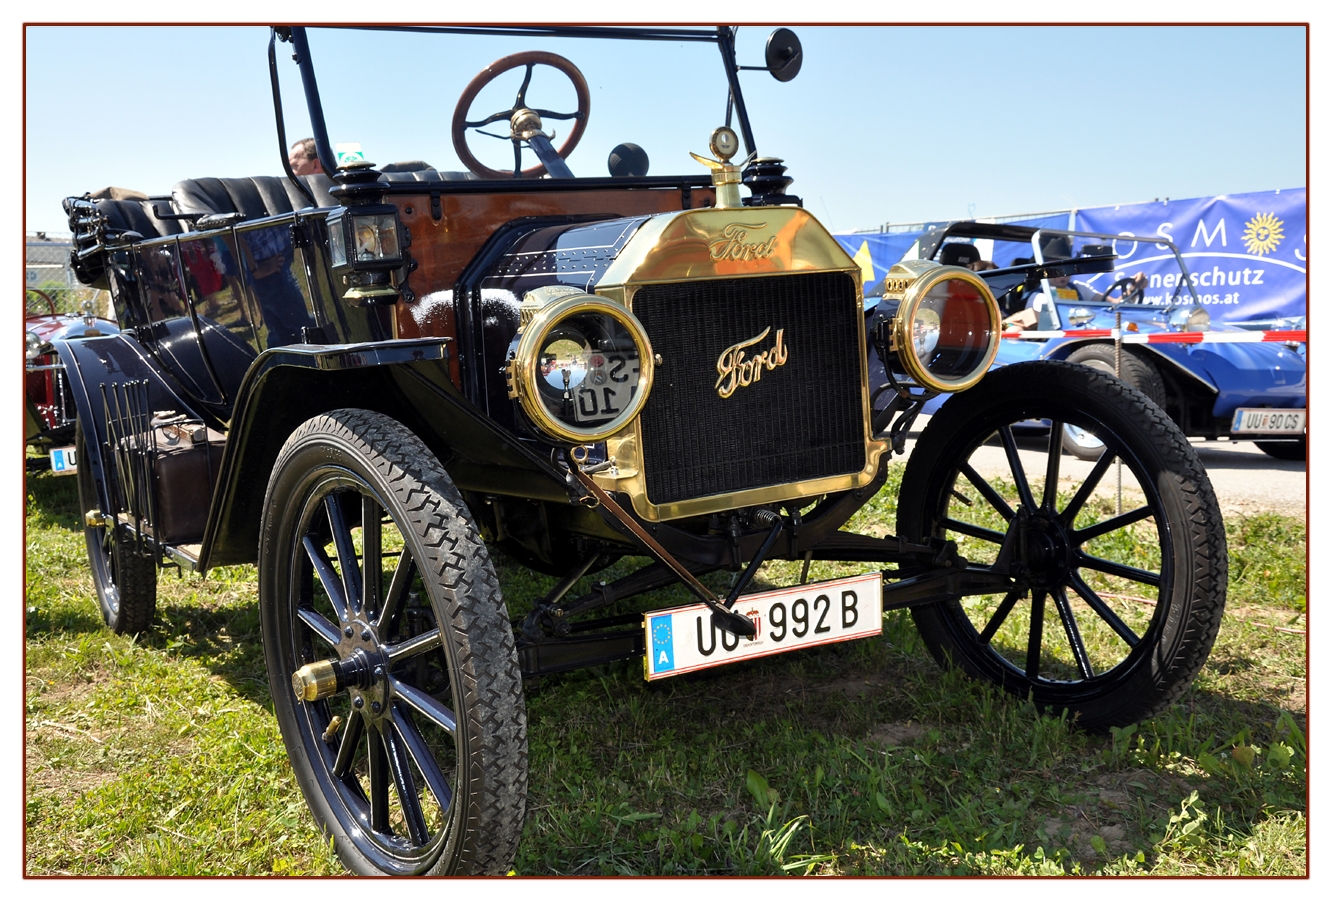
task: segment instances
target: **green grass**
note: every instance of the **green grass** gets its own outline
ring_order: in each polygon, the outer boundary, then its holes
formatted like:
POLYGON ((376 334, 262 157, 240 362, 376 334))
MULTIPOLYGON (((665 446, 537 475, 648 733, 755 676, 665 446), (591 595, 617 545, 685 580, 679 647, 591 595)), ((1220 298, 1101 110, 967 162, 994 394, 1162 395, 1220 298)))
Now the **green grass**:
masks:
MULTIPOLYGON (((1266 513, 1227 523, 1232 558, 1229 605, 1216 648, 1198 680, 1177 706, 1155 720, 1103 736, 1087 735, 1025 703, 934 665, 905 611, 887 615, 883 639, 844 643, 648 684, 635 661, 530 681, 527 687, 531 771, 528 816, 515 871, 520 874, 988 874, 1305 875, 1306 822, 1304 525, 1266 513)), ((271 711, 256 613, 254 568, 221 568, 204 579, 162 573, 155 627, 137 638, 115 637, 102 628, 87 571, 73 480, 41 473, 28 481, 26 663, 26 873, 33 875, 340 874, 343 868, 320 838, 296 786, 271 711)), ((514 614, 552 583, 497 555, 502 582, 514 614)), ((892 529, 894 489, 891 485, 856 517, 861 528, 892 529)), ((774 585, 795 579, 799 565, 774 564, 761 577, 774 585)), ((815 565, 811 578, 829 578, 858 568, 815 565)), ((684 597, 666 590, 650 602, 656 608, 684 597)))

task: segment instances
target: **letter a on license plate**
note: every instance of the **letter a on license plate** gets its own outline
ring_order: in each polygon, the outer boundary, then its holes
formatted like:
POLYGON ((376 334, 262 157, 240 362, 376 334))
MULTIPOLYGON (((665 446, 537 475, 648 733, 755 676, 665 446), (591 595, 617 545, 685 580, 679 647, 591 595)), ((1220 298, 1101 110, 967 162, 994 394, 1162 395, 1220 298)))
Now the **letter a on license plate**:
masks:
POLYGON ((647 613, 644 622, 646 633, 645 678, 654 680, 738 661, 814 646, 880 634, 882 630, 882 574, 875 572, 858 576, 739 597, 733 609, 755 624, 756 636, 750 640, 712 626, 710 609, 700 604, 647 613))

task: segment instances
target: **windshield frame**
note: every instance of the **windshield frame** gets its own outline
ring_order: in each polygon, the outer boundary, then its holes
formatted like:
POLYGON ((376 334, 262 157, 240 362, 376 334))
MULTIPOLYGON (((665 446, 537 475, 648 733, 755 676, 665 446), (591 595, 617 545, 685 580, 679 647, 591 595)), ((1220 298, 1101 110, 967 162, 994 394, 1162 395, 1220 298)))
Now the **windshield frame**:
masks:
MULTIPOLYGON (((758 159, 758 154, 738 75, 742 67, 737 64, 735 48, 735 26, 719 25, 715 29, 618 26, 519 26, 319 25, 320 30, 340 30, 524 37, 553 37, 622 40, 692 42, 713 43, 719 48, 729 88, 726 126, 730 126, 733 112, 748 159, 758 159)), ((296 179, 286 155, 287 142, 276 58, 276 42, 291 42, 300 74, 318 158, 325 172, 336 172, 336 158, 328 136, 315 66, 310 49, 306 26, 272 26, 268 53, 276 122, 283 168, 289 177, 296 179)))

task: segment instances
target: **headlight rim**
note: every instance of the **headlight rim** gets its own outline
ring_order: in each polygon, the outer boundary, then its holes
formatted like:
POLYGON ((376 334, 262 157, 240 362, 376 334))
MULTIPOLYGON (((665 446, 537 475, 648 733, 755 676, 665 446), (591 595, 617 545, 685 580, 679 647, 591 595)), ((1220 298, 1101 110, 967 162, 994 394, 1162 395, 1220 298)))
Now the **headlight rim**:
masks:
POLYGON ((980 381, 994 364, 999 347, 1002 318, 995 298, 987 283, 971 270, 951 265, 941 265, 928 270, 910 284, 903 296, 893 323, 893 343, 897 358, 912 380, 923 387, 935 391, 952 393, 970 388, 980 381), (989 319, 990 342, 982 364, 968 377, 956 380, 944 380, 930 373, 915 356, 910 331, 916 310, 933 288, 941 282, 960 279, 975 287, 984 301, 989 319))
POLYGON ((641 322, 625 307, 601 296, 582 293, 560 298, 542 307, 522 329, 511 365, 513 384, 520 407, 534 426, 543 433, 560 441, 582 444, 604 441, 625 429, 641 412, 650 394, 655 371, 655 361, 651 343, 641 322), (608 315, 627 330, 639 352, 639 368, 638 387, 631 402, 622 412, 602 426, 580 430, 554 417, 540 400, 538 359, 547 335, 572 316, 588 312, 608 315))

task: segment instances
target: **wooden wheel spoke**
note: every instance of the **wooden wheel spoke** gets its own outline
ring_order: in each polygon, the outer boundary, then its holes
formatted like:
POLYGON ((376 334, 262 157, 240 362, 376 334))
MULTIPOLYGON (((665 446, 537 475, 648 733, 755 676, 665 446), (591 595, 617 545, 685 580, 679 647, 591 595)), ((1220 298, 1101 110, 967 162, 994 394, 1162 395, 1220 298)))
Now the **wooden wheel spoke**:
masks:
POLYGON ((1101 480, 1108 470, 1114 456, 1108 453, 1102 453, 1093 466, 1090 472, 1061 514, 1062 520, 1066 523, 1071 524, 1093 493, 1101 480))
POLYGON ((992 507, 1003 516, 1005 520, 1011 521, 1015 515, 1013 510, 989 483, 968 463, 963 463, 958 469, 981 494, 992 507))
POLYGON ((1122 620, 1077 573, 1071 575, 1070 584, 1087 605, 1131 647, 1135 647, 1141 638, 1128 626, 1122 620))
POLYGON ((1094 675, 1086 649, 1077 625, 1076 618, 1067 597, 1062 587, 1057 587, 1052 591, 1053 599, 1079 672, 1083 679, 1091 679, 1094 675))
POLYGON ((1040 660, 1040 653, 1043 636, 1043 628, 1045 595, 1044 591, 1033 591, 1025 671, 1028 678, 1035 681, 1039 676, 1040 660))
POLYGON ((396 725, 389 720, 382 731, 387 762, 398 797, 402 814, 411 840, 415 845, 424 845, 430 838, 421 805, 415 778, 411 770, 409 756, 396 725))
POLYGON ((1143 520, 1153 515, 1153 511, 1148 505, 1108 519, 1087 528, 1073 531, 1072 537, 1076 543, 1080 544, 1143 520))
POLYGON ((1006 425, 999 428, 998 433, 1000 437, 1018 493, 1020 503, 1031 512, 1037 509, 1026 474, 1020 458, 1011 426, 1006 425))
POLYGON ((442 643, 441 635, 438 628, 399 643, 385 646, 384 650, 388 655, 390 663, 395 664, 405 659, 429 652, 440 648, 442 643))
POLYGON ((303 607, 297 609, 297 617, 317 636, 326 644, 335 649, 341 639, 341 634, 338 627, 321 614, 310 608, 303 607))
POLYGON ((1151 572, 1137 568, 1085 554, 1078 553, 1075 565, 1111 575, 1159 588, 1161 584, 1160 574, 1151 572))
POLYGON ((365 733, 365 721, 360 713, 354 710, 349 715, 340 740, 337 755, 332 770, 333 774, 340 779, 344 779, 351 775, 356 751, 365 733))
POLYGON ((390 687, 394 695, 408 706, 422 715, 434 724, 452 735, 456 732, 457 726, 456 715, 452 710, 429 694, 402 680, 391 677, 389 681, 390 687))
POLYGON ((380 833, 391 833, 389 819, 389 788, 391 779, 383 734, 377 730, 371 730, 368 743, 368 763, 367 768, 370 787, 371 828, 380 833))
POLYGON ((1043 492, 1042 507, 1049 511, 1054 511, 1057 499, 1058 482, 1062 455, 1062 442, 1063 422, 1053 421, 1050 428, 1044 489, 1043 492))
POLYGON ((324 500, 340 568, 347 602, 350 611, 357 614, 361 609, 361 578, 359 565, 348 521, 344 496, 337 494, 330 494, 324 500))
POLYGON ((313 536, 307 534, 302 539, 302 544, 314 567, 316 573, 340 621, 346 622, 350 615, 342 581, 323 547, 317 543, 313 536))
POLYGON ((381 636, 390 636, 394 634, 398 617, 416 574, 415 562, 405 548, 399 557, 375 625, 381 636))
POLYGON ((446 776, 441 770, 430 748, 412 720, 410 714, 403 706, 394 704, 394 723, 409 753, 442 811, 447 812, 451 804, 452 792, 446 776))
POLYGON ((1014 590, 1007 594, 982 631, 979 636, 979 641, 983 644, 988 644, 1005 621, 1018 600, 1025 595, 1025 591, 1014 590))
POLYGON ((944 528, 972 537, 998 544, 1002 544, 1005 534, 989 528, 950 518, 946 518, 939 524, 944 528))
POLYGON ((372 613, 379 611, 382 576, 382 509, 376 500, 369 495, 362 495, 361 502, 362 544, 362 572, 364 576, 362 587, 361 610, 372 613))

